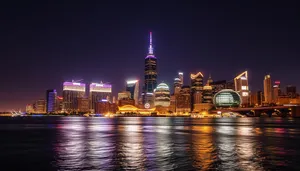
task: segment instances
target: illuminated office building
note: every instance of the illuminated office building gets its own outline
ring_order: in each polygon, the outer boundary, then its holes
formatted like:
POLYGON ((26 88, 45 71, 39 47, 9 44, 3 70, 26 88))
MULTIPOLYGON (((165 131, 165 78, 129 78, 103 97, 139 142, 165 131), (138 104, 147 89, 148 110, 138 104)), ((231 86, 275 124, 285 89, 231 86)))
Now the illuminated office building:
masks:
POLYGON ((112 93, 112 85, 110 84, 106 84, 102 82, 98 83, 91 83, 90 86, 90 91, 89 95, 90 101, 90 108, 92 112, 95 112, 96 107, 96 103, 103 100, 103 99, 108 100, 110 100, 110 97, 112 93))
POLYGON ((170 106, 170 92, 169 87, 168 85, 164 83, 160 83, 154 91, 155 101, 155 106, 159 106, 168 107, 170 106))
POLYGON ((275 105, 278 101, 279 95, 278 91, 279 93, 279 89, 278 85, 274 84, 276 85, 273 85, 272 99, 272 103, 275 103, 275 105))
POLYGON ((56 102, 57 94, 56 90, 52 89, 54 90, 47 90, 46 93, 46 112, 49 113, 54 113, 56 110, 56 102))
POLYGON ((26 113, 30 113, 28 114, 33 113, 34 113, 34 108, 32 104, 27 104, 26 107, 26 113))
POLYGON ((179 78, 175 78, 174 81, 174 93, 175 95, 179 94, 181 87, 182 87, 181 82, 179 78))
POLYGON ((192 74, 190 75, 191 81, 191 107, 193 111, 195 105, 198 104, 202 103, 203 99, 203 74, 200 72, 196 73, 198 74, 192 74))
POLYGON ((264 103, 269 104, 271 104, 273 100, 272 99, 272 95, 273 97, 272 93, 273 89, 272 91, 272 84, 270 75, 266 75, 264 78, 264 99, 265 99, 264 103))
POLYGON ((89 98, 84 97, 82 98, 77 98, 77 111, 80 112, 89 112, 90 107, 89 104, 89 100, 90 102, 89 98))
POLYGON ((157 86, 157 59, 154 54, 153 50, 152 39, 152 32, 150 32, 150 40, 148 54, 145 59, 145 64, 144 77, 145 81, 144 83, 142 96, 144 108, 152 108, 154 105, 154 99, 153 92, 154 90, 157 86))
POLYGON ((121 91, 123 92, 119 92, 118 95, 118 100, 126 99, 130 99, 131 95, 132 94, 128 91, 121 91))
POLYGON ((183 72, 178 72, 178 77, 180 80, 180 87, 182 87, 184 83, 183 76, 183 72))
POLYGON ((64 108, 63 97, 61 96, 57 96, 56 101, 56 112, 64 112, 64 108))
POLYGON ((280 96, 282 95, 280 83, 280 81, 276 81, 275 80, 274 85, 276 85, 277 88, 278 86, 278 92, 277 92, 279 97, 280 96))
POLYGON ((239 93, 240 97, 241 95, 242 106, 248 106, 249 104, 249 93, 248 78, 248 74, 246 70, 245 72, 241 73, 241 74, 234 78, 235 90, 235 91, 239 93))
POLYGON ((262 106, 263 101, 264 97, 263 96, 263 92, 261 91, 257 91, 259 92, 253 92, 253 93, 251 92, 250 104, 253 106, 262 106))
POLYGON ((139 81, 137 80, 129 80, 131 81, 127 81, 126 87, 126 91, 130 92, 130 98, 134 100, 135 101, 135 105, 138 105, 139 91, 139 81))
POLYGON ((37 100, 35 104, 35 113, 37 113, 41 114, 46 113, 46 101, 43 99, 39 99, 41 100, 37 100))
POLYGON ((190 86, 182 86, 182 89, 180 90, 180 94, 175 97, 176 98, 175 103, 176 107, 175 105, 175 112, 178 113, 187 113, 191 111, 191 90, 190 86))
POLYGON ((77 98, 80 98, 84 97, 86 88, 86 86, 84 83, 74 82, 64 82, 63 85, 63 96, 64 110, 67 112, 73 112, 77 111, 77 98))
POLYGON ((213 101, 212 87, 207 84, 207 85, 203 87, 202 99, 202 103, 212 103, 213 101))

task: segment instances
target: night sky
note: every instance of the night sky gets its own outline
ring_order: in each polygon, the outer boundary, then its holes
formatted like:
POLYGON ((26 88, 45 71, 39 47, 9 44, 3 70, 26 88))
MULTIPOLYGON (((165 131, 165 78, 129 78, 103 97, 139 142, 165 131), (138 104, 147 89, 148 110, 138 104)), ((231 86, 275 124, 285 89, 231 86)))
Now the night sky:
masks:
POLYGON ((26 104, 31 103, 38 99, 45 98, 46 89, 57 89, 61 95, 63 81, 81 79, 87 84, 94 81, 110 82, 113 86, 113 95, 124 89, 125 79, 136 78, 143 82, 144 59, 147 54, 149 31, 153 32, 154 53, 158 59, 158 82, 163 81, 171 85, 179 70, 185 73, 185 84, 189 84, 189 73, 202 71, 206 80, 210 72, 214 80, 232 80, 240 71, 249 70, 249 86, 252 91, 263 90, 263 83, 264 75, 270 73, 273 81, 280 80, 283 86, 290 84, 300 86, 299 74, 300 36, 299 11, 297 11, 297 4, 290 1, 273 1, 261 3, 238 1, 192 1, 196 3, 169 1, 142 1, 138 3, 127 1, 104 1, 100 3, 91 4, 54 2, 45 3, 41 1, 11 1, 1 5, 0 10, 1 58, 0 111, 8 111, 12 109, 24 109, 26 104))

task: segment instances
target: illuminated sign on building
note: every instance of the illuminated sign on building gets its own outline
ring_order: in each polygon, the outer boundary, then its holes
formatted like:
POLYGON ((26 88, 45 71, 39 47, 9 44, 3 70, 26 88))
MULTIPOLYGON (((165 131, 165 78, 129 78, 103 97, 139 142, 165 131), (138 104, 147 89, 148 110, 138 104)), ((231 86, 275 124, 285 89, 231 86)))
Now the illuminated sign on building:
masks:
POLYGON ((68 82, 64 82, 63 85, 63 90, 76 91, 80 91, 85 92, 85 85, 84 83, 68 82))
POLYGON ((108 84, 98 83, 91 83, 90 86, 90 92, 107 92, 111 93, 112 91, 112 85, 108 84))

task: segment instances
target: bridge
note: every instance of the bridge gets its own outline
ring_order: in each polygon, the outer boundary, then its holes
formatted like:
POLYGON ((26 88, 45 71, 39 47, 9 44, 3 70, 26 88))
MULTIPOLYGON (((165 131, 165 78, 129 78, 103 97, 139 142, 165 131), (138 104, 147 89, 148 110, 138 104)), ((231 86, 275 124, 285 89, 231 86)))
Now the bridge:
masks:
POLYGON ((300 105, 289 105, 285 106, 277 106, 259 107, 253 107, 237 108, 233 108, 225 109, 227 108, 221 109, 217 109, 210 112, 222 112, 220 113, 229 112, 236 112, 240 113, 244 115, 253 116, 260 116, 263 114, 270 116, 275 113, 277 115, 282 117, 291 115, 293 117, 300 117, 300 105))

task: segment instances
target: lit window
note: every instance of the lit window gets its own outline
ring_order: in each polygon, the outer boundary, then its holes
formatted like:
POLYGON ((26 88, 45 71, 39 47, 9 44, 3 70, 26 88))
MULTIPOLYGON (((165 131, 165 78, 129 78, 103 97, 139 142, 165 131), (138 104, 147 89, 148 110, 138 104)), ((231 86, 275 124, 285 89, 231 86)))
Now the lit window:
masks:
POLYGON ((247 86, 242 86, 241 89, 243 90, 247 90, 247 86))
POLYGON ((248 96, 248 92, 242 92, 242 96, 248 96))

